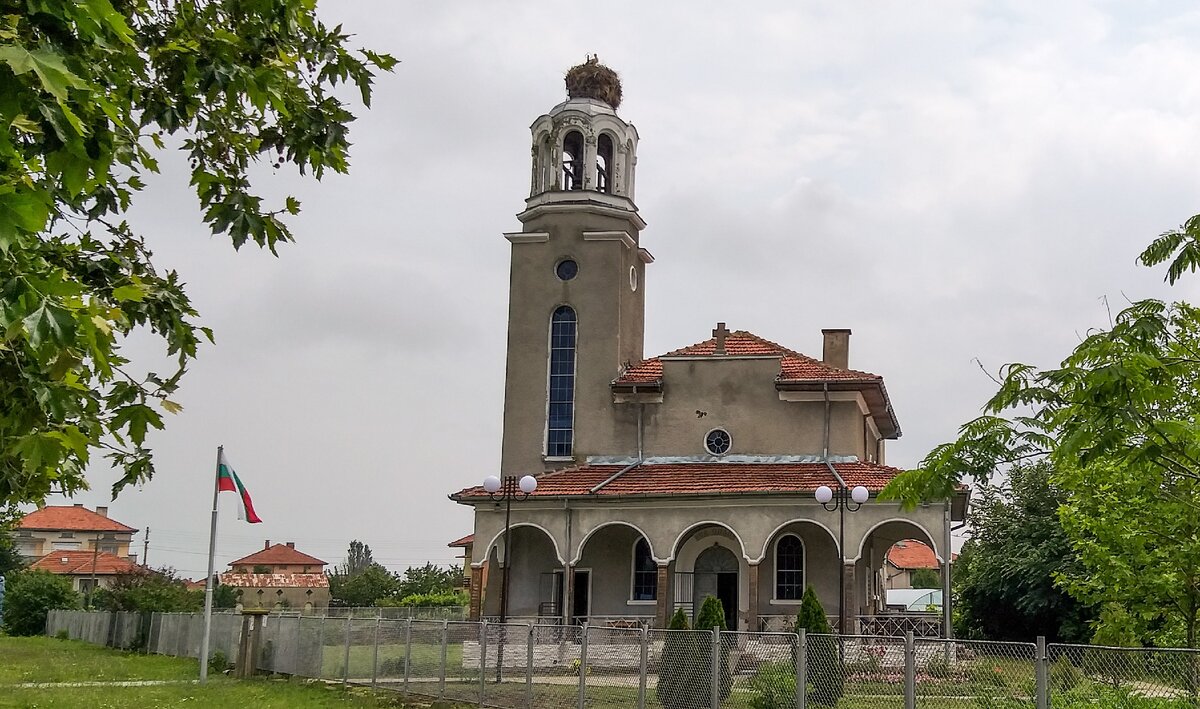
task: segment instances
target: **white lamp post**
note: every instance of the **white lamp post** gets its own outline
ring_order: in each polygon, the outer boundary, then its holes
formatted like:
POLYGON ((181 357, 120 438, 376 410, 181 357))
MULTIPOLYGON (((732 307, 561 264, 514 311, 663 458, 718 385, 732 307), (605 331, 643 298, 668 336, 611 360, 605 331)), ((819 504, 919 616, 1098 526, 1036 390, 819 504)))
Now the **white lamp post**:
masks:
POLYGON ((505 504, 504 547, 504 556, 502 566, 502 574, 500 612, 500 624, 507 622, 509 578, 512 552, 510 537, 511 504, 514 499, 524 500, 537 489, 537 479, 531 475, 526 475, 518 479, 516 475, 507 475, 502 479, 495 476, 488 476, 483 482, 483 487, 491 499, 498 501, 503 500, 505 504))
POLYGON ((845 603, 845 558, 844 547, 845 511, 856 512, 868 501, 870 494, 868 489, 860 484, 849 490, 840 477, 837 491, 823 484, 815 490, 814 497, 827 511, 839 510, 839 538, 838 545, 839 567, 839 633, 844 634, 849 630, 849 617, 845 603))

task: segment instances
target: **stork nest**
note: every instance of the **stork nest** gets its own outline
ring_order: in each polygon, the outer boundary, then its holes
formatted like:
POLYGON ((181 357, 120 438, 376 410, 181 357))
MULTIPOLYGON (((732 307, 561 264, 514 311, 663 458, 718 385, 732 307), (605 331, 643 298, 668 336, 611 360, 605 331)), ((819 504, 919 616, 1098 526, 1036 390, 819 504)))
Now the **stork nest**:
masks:
POLYGON ((597 56, 593 55, 584 63, 570 68, 564 76, 568 95, 570 99, 585 98, 595 99, 606 103, 614 109, 619 107, 622 97, 622 88, 618 74, 613 70, 599 63, 597 56))

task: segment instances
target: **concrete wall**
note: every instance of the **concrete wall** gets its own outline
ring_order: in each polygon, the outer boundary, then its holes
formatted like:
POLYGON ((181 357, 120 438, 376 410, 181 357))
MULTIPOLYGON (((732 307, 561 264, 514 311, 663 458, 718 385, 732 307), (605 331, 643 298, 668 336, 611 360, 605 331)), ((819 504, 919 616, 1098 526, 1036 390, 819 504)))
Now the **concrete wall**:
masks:
POLYGON ((791 533, 801 538, 804 549, 805 586, 812 585, 818 597, 824 603, 827 614, 836 614, 839 583, 836 539, 825 529, 814 524, 800 522, 786 525, 774 535, 769 544, 767 553, 759 566, 759 607, 761 615, 785 614, 794 615, 798 612, 800 601, 775 598, 776 572, 776 545, 781 537, 791 533))
POLYGON ((633 554, 635 542, 643 536, 633 528, 618 524, 601 528, 587 540, 575 569, 591 569, 591 614, 616 616, 639 615, 653 616, 656 608, 656 601, 632 601, 633 554))

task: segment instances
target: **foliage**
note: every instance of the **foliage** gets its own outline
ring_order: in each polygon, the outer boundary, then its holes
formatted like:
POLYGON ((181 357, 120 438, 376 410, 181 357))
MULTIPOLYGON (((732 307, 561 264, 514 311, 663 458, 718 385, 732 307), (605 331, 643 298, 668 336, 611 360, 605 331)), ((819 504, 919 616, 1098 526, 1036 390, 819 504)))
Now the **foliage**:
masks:
MULTIPOLYGON (((727 630, 725 610, 721 602, 715 596, 707 595, 703 603, 695 625, 697 630, 715 630, 722 632, 727 630)), ((732 672, 729 647, 721 641, 717 660, 718 669, 719 695, 722 702, 729 697, 732 687, 732 672)), ((703 686, 711 686, 712 644, 710 640, 701 648, 698 666, 709 670, 703 686)))
POLYGON ((1057 576, 1082 574, 1079 557, 1059 519, 1058 509, 1068 501, 1066 493, 1053 482, 1054 469, 1047 461, 1014 464, 1008 471, 1006 486, 984 485, 977 492, 968 518, 973 532, 957 562, 952 577, 956 609, 955 630, 957 636, 994 640, 1032 641, 1041 634, 1053 642, 1086 642, 1091 634, 1088 624, 1096 615, 1090 606, 1073 598, 1056 583, 1057 576))
MULTIPOLYGON (((1180 627, 1187 647, 1196 647, 1200 620, 1200 438, 1195 432, 1200 416, 1200 311, 1188 304, 1141 300, 1120 311, 1108 328, 1090 332, 1056 368, 1043 370, 1024 364, 1009 364, 1000 369, 999 390, 985 406, 985 415, 962 426, 958 440, 935 447, 917 469, 898 476, 882 494, 912 505, 922 499, 944 498, 964 477, 986 485, 994 473, 1022 460, 1045 457, 1055 469, 1051 480, 1067 495, 1059 515, 1080 561, 1078 570, 1064 569, 1057 578, 1073 596, 1090 605, 1114 602, 1127 608, 1142 640, 1150 640, 1163 628, 1180 627)), ((1160 236, 1139 258, 1148 266, 1172 260, 1166 279, 1172 282, 1200 265, 1200 223, 1195 216, 1181 230, 1160 236)))
POLYGON ((450 593, 420 594, 413 594, 399 598, 393 597, 377 599, 377 605, 388 607, 463 607, 469 603, 469 598, 465 592, 461 591, 450 593))
POLYGON ((352 578, 336 573, 329 574, 331 599, 335 605, 361 607, 376 605, 379 600, 394 596, 399 586, 399 582, 395 575, 379 564, 374 564, 352 578))
POLYGON ((397 592, 400 596, 449 594, 456 592, 462 588, 463 577, 461 568, 454 566, 441 567, 427 562, 424 566, 407 568, 402 578, 397 592))
POLYGON ((225 653, 220 650, 212 652, 208 662, 208 669, 209 673, 218 674, 222 674, 231 668, 231 664, 225 653))
POLYGON ((926 568, 919 568, 912 570, 910 578, 910 586, 914 589, 941 589, 941 576, 938 570, 926 568))
POLYGON ((796 705, 796 670, 792 663, 776 662, 761 664, 749 684, 750 690, 753 694, 750 699, 750 709, 794 709, 796 705))
POLYGON ((218 609, 229 609, 236 608, 238 602, 237 589, 226 584, 220 584, 214 589, 213 598, 213 608, 218 609))
POLYGON ((169 143, 182 149, 189 161, 190 178, 210 233, 228 237, 236 249, 249 241, 273 251, 293 237, 282 217, 299 213, 300 203, 291 196, 271 207, 252 191, 250 172, 265 162, 278 169, 287 163, 315 177, 347 170, 349 110, 335 92, 337 84, 352 83, 368 106, 374 69, 389 70, 396 60, 364 49, 356 56, 345 48, 349 36, 317 20, 314 0, 121 0, 14 0, 0 16, 0 179, 0 479, 0 503, 39 502, 52 492, 69 494, 88 487, 83 473, 94 450, 102 449, 120 475, 112 491, 149 480, 155 470, 146 432, 164 427, 163 414, 181 410, 170 398, 203 339, 212 340, 212 331, 200 326, 177 273, 159 270, 143 238, 123 219, 169 143), (173 371, 162 374, 133 371, 121 346, 135 330, 155 334, 173 359, 173 371))
POLYGON ((831 707, 836 706, 843 693, 846 673, 839 650, 836 638, 831 635, 832 631, 824 610, 810 583, 802 597, 795 626, 797 633, 801 628, 814 637, 807 637, 806 663, 811 686, 807 693, 808 701, 813 705, 831 707))
POLYGON ((48 612, 53 609, 72 609, 80 607, 79 595, 72 589, 70 579, 41 570, 27 570, 16 574, 8 583, 3 612, 3 630, 10 635, 39 635, 45 632, 48 612))
MULTIPOLYGON (((704 637, 686 632, 669 632, 665 638, 659 666, 668 670, 660 673, 655 691, 657 699, 665 709, 698 709, 709 705, 709 694, 701 689, 709 686, 709 669, 701 664, 696 644, 703 641, 704 637)), ((684 610, 679 607, 672 616, 668 627, 669 631, 686 631, 690 628, 684 610)))
POLYGON ((13 536, 16 527, 23 515, 15 505, 0 506, 0 577, 4 577, 15 572, 19 571, 25 567, 25 562, 18 550, 13 536))
POLYGON ((252 567, 252 573, 257 574, 268 574, 272 573, 272 567, 268 565, 257 564, 252 567))
POLYGON ((344 563, 338 567, 337 572, 346 577, 351 577, 363 572, 375 563, 369 545, 357 540, 353 540, 349 542, 347 557, 344 563))
POLYGON ((157 570, 140 567, 133 572, 116 576, 107 589, 98 589, 92 597, 93 607, 109 611, 166 612, 196 612, 203 608, 203 592, 187 589, 185 582, 176 575, 173 569, 167 567, 157 570))

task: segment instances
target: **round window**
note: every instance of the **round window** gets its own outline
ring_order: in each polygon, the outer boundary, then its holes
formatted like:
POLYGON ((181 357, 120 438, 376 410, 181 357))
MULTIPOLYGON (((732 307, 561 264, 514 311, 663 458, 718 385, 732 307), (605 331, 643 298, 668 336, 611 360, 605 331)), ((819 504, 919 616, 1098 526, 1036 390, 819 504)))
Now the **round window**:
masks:
POLYGON ((723 455, 729 451, 731 446, 731 437, 729 433, 723 429, 718 428, 710 431, 706 434, 704 443, 706 449, 710 454, 718 456, 723 455))
POLYGON ((632 291, 636 291, 638 287, 638 274, 636 266, 631 266, 629 273, 629 281, 632 291))
POLYGON ((577 262, 571 259, 564 259, 557 264, 555 271, 557 277, 561 280, 566 281, 574 279, 578 273, 578 266, 577 262))

